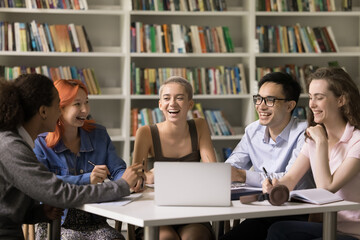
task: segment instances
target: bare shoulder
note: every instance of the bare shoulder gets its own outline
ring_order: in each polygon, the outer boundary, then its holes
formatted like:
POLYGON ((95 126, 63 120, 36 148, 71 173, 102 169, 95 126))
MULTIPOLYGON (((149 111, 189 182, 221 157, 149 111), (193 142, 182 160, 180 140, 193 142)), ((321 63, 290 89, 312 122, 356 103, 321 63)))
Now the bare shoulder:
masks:
POLYGON ((151 138, 151 135, 150 126, 146 125, 141 127, 136 131, 136 135, 135 139, 137 140, 151 138))
POLYGON ((149 155, 147 154, 153 152, 152 147, 152 140, 150 127, 147 125, 141 127, 137 130, 134 145, 134 157, 133 155, 134 162, 140 162, 145 158, 149 155))
POLYGON ((194 121, 196 126, 199 132, 200 131, 205 127, 207 127, 207 123, 205 119, 201 118, 194 118, 194 121))

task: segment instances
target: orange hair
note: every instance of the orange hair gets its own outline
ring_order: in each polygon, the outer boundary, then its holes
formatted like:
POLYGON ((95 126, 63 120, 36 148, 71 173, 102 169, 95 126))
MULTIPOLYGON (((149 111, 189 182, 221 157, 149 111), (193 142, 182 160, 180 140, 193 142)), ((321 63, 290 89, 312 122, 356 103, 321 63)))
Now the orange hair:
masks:
MULTIPOLYGON (((79 80, 67 80, 61 79, 55 81, 54 84, 57 90, 59 95, 60 101, 59 108, 63 108, 71 104, 75 98, 77 94, 79 89, 83 89, 88 96, 88 92, 86 86, 79 80)), ((49 132, 46 138, 46 142, 48 147, 53 148, 57 144, 64 133, 64 125, 60 118, 59 119, 54 132, 49 132)), ((85 120, 85 121, 82 127, 84 130, 89 132, 96 128, 94 120, 85 120)))

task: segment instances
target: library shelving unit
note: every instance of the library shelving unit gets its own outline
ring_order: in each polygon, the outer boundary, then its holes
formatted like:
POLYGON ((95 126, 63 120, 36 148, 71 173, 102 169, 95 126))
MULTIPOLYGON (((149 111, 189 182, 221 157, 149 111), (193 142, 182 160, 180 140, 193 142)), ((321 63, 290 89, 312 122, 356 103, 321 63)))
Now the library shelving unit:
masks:
MULTIPOLYGON (((134 137, 131 137, 131 118, 130 109, 135 108, 154 108, 158 106, 158 96, 152 95, 134 95, 130 94, 131 80, 131 67, 133 63, 139 67, 195 67, 234 66, 239 63, 244 64, 248 93, 235 95, 194 95, 195 102, 200 102, 204 109, 221 109, 232 126, 238 130, 236 135, 230 136, 212 136, 213 142, 219 157, 218 161, 223 161, 222 152, 222 147, 229 147, 234 148, 241 138, 244 127, 256 119, 254 108, 252 101, 252 95, 257 92, 256 71, 256 66, 264 66, 273 67, 290 63, 298 65, 303 65, 308 63, 320 66, 327 66, 328 62, 335 60, 349 72, 353 79, 359 83, 360 42, 360 16, 359 5, 358 1, 353 1, 352 11, 341 11, 341 0, 335 0, 337 10, 333 12, 262 12, 256 10, 257 1, 251 0, 226 0, 227 11, 186 12, 182 11, 144 11, 132 10, 131 0, 88 0, 89 10, 33 9, 7 8, 0 8, 0 21, 16 22, 14 21, 30 22, 34 20, 39 23, 60 24, 67 24, 72 23, 84 25, 91 41, 94 51, 86 53, 82 52, 59 53, 0 51, 0 65, 11 66, 35 66, 46 65, 54 67, 68 65, 93 68, 102 91, 102 95, 90 95, 91 115, 98 122, 106 126, 120 156, 129 164, 134 143, 134 137), (137 21, 150 24, 169 24, 174 23, 186 25, 219 26, 228 26, 235 49, 233 53, 132 53, 130 42, 130 24, 137 21), (256 25, 293 25, 297 23, 312 26, 332 26, 340 51, 335 53, 258 53, 255 39, 256 33, 256 25)), ((300 101, 300 105, 307 106, 307 95, 303 94, 300 101)))
MULTIPOLYGON (((233 53, 130 53, 130 62, 141 68, 149 67, 153 68, 166 67, 215 67, 220 65, 229 66, 234 66, 239 63, 244 63, 246 80, 248 85, 249 74, 252 75, 249 70, 250 68, 255 69, 252 65, 254 55, 250 53, 251 46, 250 45, 255 25, 251 23, 250 9, 255 7, 255 3, 252 1, 226 0, 227 11, 204 11, 200 12, 184 11, 130 11, 130 22, 140 22, 150 24, 179 24, 188 26, 193 25, 214 27, 219 26, 228 26, 235 50, 233 53)), ((221 152, 223 147, 229 147, 233 148, 241 138, 243 132, 242 128, 254 120, 255 116, 253 110, 250 94, 227 95, 213 95, 199 94, 194 96, 195 102, 201 103, 203 109, 221 109, 230 123, 237 131, 236 135, 228 136, 212 136, 213 143, 218 154, 219 161, 223 161, 221 152)), ((154 108, 158 106, 158 96, 152 95, 130 95, 130 102, 131 108, 154 108)), ((135 137, 130 137, 131 147, 133 147, 135 137)))
MULTIPOLYGON (((317 27, 330 26, 334 33, 337 44, 339 47, 339 52, 309 53, 255 53, 255 66, 270 67, 283 66, 286 64, 294 64, 301 67, 305 64, 311 64, 315 66, 328 66, 329 61, 337 61, 340 66, 344 67, 359 87, 359 69, 360 51, 359 34, 360 24, 359 25, 360 16, 359 1, 353 1, 352 11, 343 11, 341 6, 342 0, 335 0, 336 11, 297 12, 293 11, 272 12, 260 11, 255 11, 255 19, 256 25, 279 25, 292 26, 299 23, 303 26, 317 27)), ((304 106, 308 106, 308 99, 307 94, 302 94, 298 105, 304 106)))
POLYGON ((93 52, 32 52, 0 51, 0 64, 7 66, 29 66, 33 67, 37 66, 46 65, 49 67, 68 66, 74 66, 84 68, 93 68, 100 85, 102 95, 90 95, 91 114, 96 121, 106 126, 113 140, 119 155, 128 161, 129 151, 129 147, 128 126, 129 122, 126 117, 130 111, 129 104, 129 96, 127 93, 127 80, 129 77, 128 69, 130 68, 127 48, 128 36, 128 18, 130 9, 129 5, 124 4, 122 0, 114 1, 107 0, 103 1, 88 0, 88 10, 38 9, 14 8, 0 8, 0 21, 17 22, 30 22, 34 20, 38 23, 59 24, 67 24, 72 23, 85 26, 90 40, 93 47, 93 52))

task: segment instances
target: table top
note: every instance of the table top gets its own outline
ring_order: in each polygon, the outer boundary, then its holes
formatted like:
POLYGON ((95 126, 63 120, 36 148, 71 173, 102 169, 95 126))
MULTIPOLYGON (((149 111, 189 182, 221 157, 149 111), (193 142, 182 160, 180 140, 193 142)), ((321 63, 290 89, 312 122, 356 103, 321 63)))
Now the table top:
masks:
POLYGON ((218 221, 243 218, 253 218, 275 216, 292 215, 314 213, 335 212, 343 210, 355 210, 360 209, 360 203, 346 201, 342 201, 321 205, 303 203, 287 202, 281 206, 272 206, 268 201, 258 202, 254 202, 250 204, 243 204, 238 201, 232 201, 231 207, 200 207, 178 206, 157 206, 154 201, 154 192, 145 192, 141 197, 124 206, 109 203, 105 204, 85 204, 78 208, 85 211, 138 226, 155 226, 179 224, 212 221, 218 221))

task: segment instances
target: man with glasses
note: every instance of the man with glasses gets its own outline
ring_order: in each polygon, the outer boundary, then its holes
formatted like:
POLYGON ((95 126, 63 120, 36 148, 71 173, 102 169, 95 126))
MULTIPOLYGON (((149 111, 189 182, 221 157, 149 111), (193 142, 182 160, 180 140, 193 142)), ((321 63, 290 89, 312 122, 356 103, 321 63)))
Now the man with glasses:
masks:
MULTIPOLYGON (((267 177, 263 169, 266 169, 270 178, 281 178, 290 168, 300 151, 305 139, 304 132, 307 127, 307 123, 291 116, 297 104, 300 94, 301 89, 299 83, 292 78, 289 74, 278 72, 274 72, 264 76, 258 84, 259 90, 258 94, 253 96, 253 100, 259 119, 246 127, 244 136, 226 161, 232 165, 231 177, 233 181, 241 182, 251 186, 262 187, 262 181, 267 177), (252 166, 253 170, 249 170, 252 166)), ((284 217, 277 218, 248 219, 244 221, 228 233, 224 235, 222 239, 266 239, 267 231, 268 227, 274 222, 280 220, 284 217)), ((311 172, 308 172, 298 184, 296 189, 315 187, 311 172)), ((300 216, 301 221, 308 216, 300 216)), ((287 221, 290 217, 286 217, 287 221)), ((299 219, 296 215, 295 218, 299 219)))

